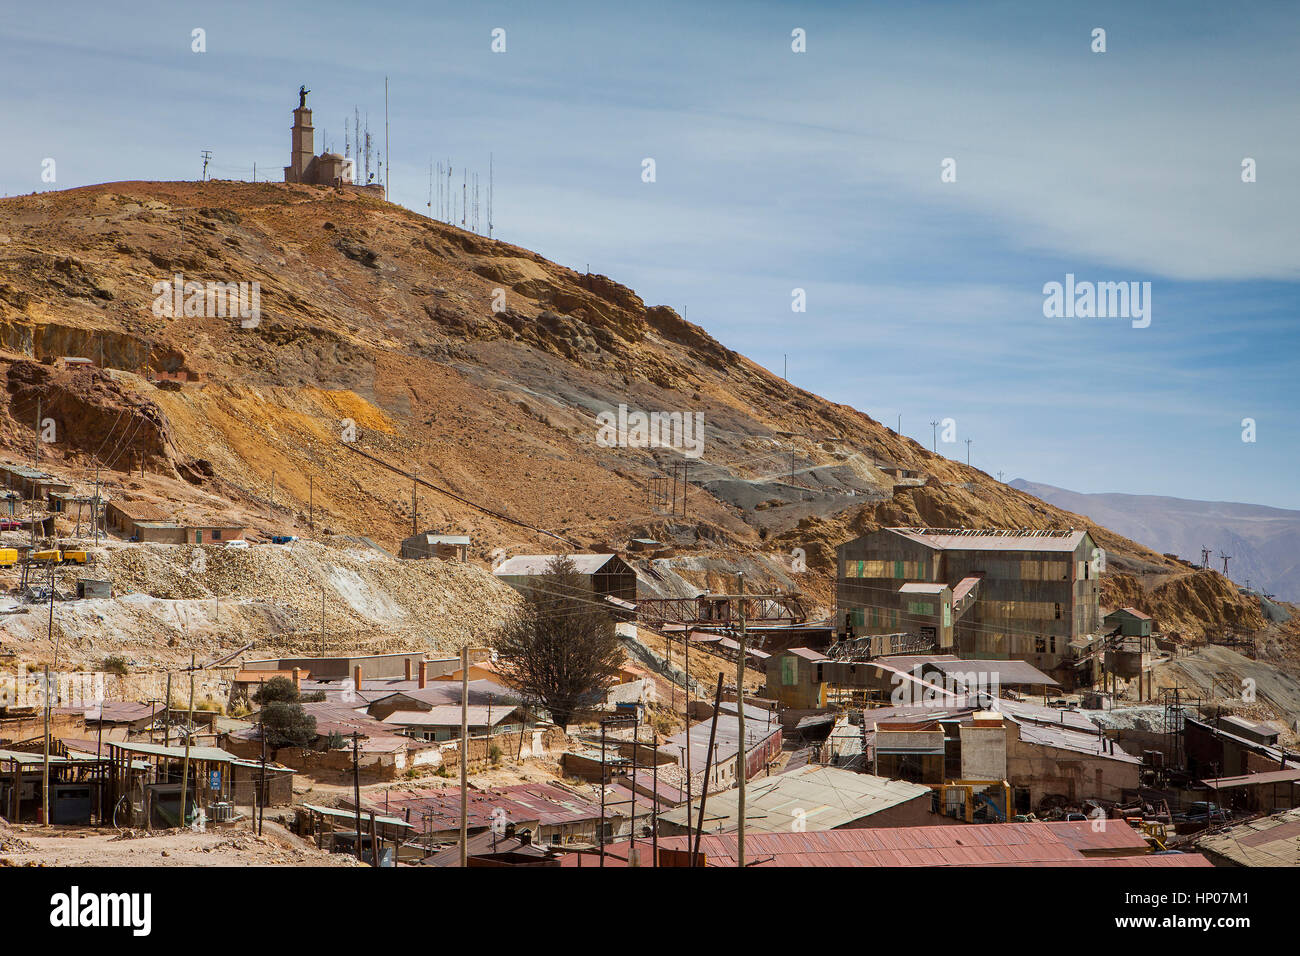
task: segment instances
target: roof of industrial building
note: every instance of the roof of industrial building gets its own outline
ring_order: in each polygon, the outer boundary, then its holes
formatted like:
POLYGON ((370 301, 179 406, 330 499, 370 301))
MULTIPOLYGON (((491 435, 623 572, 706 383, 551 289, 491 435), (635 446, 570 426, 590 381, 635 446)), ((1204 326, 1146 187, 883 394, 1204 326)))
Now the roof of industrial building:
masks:
POLYGON ((1280 769, 1275 770, 1237 776, 1216 778, 1208 778, 1199 782, 1201 786, 1212 789, 1217 790, 1285 783, 1300 784, 1300 769, 1280 769))
POLYGON ((942 593, 949 586, 944 583, 932 583, 910 582, 902 585, 899 589, 899 593, 914 593, 937 594, 942 593))
MULTIPOLYGON (((453 726, 459 729, 462 719, 462 707, 458 704, 453 705, 435 705, 429 711, 411 710, 399 710, 383 719, 384 723, 400 726, 423 727, 436 727, 453 726)), ((479 705, 471 705, 464 708, 469 726, 494 726, 503 722, 512 717, 516 712, 516 707, 507 704, 494 707, 479 705)))
MULTIPOLYGON (((829 767, 806 766, 798 770, 750 782, 746 789, 746 833, 791 832, 799 823, 811 830, 834 829, 918 798, 929 800, 930 788, 922 785, 829 767)), ((706 833, 729 832, 739 827, 737 791, 733 789, 709 796, 706 803, 704 827, 706 833)), ((698 799, 689 807, 683 806, 662 815, 661 819, 684 827, 698 817, 698 799)))
POLYGON ((931 665, 947 675, 954 676, 973 673, 986 675, 989 681, 995 681, 1002 686, 1035 685, 1059 686, 1057 681, 1047 674, 1025 661, 1013 660, 935 660, 931 665))
MULTIPOLYGON (((600 805, 553 784, 534 783, 483 790, 470 788, 468 794, 468 826, 472 831, 490 826, 495 818, 517 824, 535 823, 546 826, 569 824, 600 818, 600 805)), ((390 791, 384 794, 373 793, 362 801, 365 807, 392 813, 409 811, 413 823, 426 820, 433 832, 459 829, 460 823, 460 788, 449 787, 390 791)))
MULTIPOLYGON (((716 720, 715 748, 710 759, 708 746, 713 719, 704 720, 668 738, 658 749, 662 753, 678 757, 685 767, 685 751, 689 748, 692 770, 704 768, 707 760, 715 766, 735 758, 739 747, 740 736, 738 716, 726 713, 718 713, 716 720)), ((746 753, 752 751, 773 735, 781 732, 780 719, 765 713, 768 720, 748 718, 745 725, 746 753)))
MULTIPOLYGON (((1210 866, 1200 854, 1152 857, 1141 834, 1118 820, 1098 831, 1087 821, 1051 823, 1038 822, 979 825, 949 825, 871 829, 850 829, 746 834, 746 861, 748 865, 792 867, 887 866, 1133 866, 1210 866), (1095 854, 1131 854, 1099 857, 1095 854)), ((709 866, 736 867, 736 834, 705 835, 699 843, 709 866)), ((689 837, 660 837, 660 847, 686 851, 689 837)))
POLYGON ((794 655, 813 662, 819 661, 827 659, 825 654, 806 647, 793 647, 788 649, 783 653, 794 655))
POLYGON ((1197 847, 1226 858, 1237 864, 1247 866, 1300 866, 1300 807, 1237 825, 1200 838, 1196 842, 1197 847))
POLYGON ((893 527, 885 529, 937 550, 962 550, 1072 552, 1084 538, 1087 532, 1074 530, 1014 531, 991 529, 945 529, 893 527))
MULTIPOLYGON (((549 573, 551 564, 558 555, 520 555, 509 559, 496 568, 493 573, 500 576, 539 575, 549 573)), ((579 574, 591 574, 597 572, 617 555, 610 553, 604 554, 572 554, 563 556, 570 559, 579 574)))
POLYGON ((920 701, 904 706, 869 709, 865 713, 864 740, 869 747, 874 746, 874 725, 880 722, 899 720, 921 721, 926 720, 954 721, 965 723, 973 720, 976 713, 993 707, 1006 718, 1017 725, 1020 739, 1025 742, 1128 763, 1141 763, 1140 758, 1127 753, 1119 746, 1100 734, 1099 727, 1084 712, 1046 707, 1028 702, 1000 699, 995 702, 986 695, 976 694, 951 700, 920 701))
POLYGON ((1107 617, 1121 612, 1126 613, 1140 620, 1152 620, 1151 616, 1131 606, 1125 606, 1110 612, 1104 616, 1107 617))
POLYGON ((403 541, 403 543, 417 539, 424 539, 427 543, 434 544, 467 545, 471 543, 470 537, 466 535, 451 535, 426 532, 410 536, 403 541))

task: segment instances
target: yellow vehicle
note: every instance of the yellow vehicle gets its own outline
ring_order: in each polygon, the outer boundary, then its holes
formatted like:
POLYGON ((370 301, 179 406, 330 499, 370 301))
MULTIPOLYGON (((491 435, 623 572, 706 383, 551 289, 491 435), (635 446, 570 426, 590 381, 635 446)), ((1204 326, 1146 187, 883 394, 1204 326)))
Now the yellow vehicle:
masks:
POLYGON ((85 565, 87 562, 87 552, 83 550, 66 550, 62 552, 62 561, 66 564, 74 564, 85 565))
POLYGON ((30 560, 43 562, 58 563, 62 558, 62 553, 56 549, 35 551, 30 554, 30 560))
POLYGON ((18 553, 16 549, 10 548, 0 548, 0 567, 6 568, 16 566, 18 559, 18 553))

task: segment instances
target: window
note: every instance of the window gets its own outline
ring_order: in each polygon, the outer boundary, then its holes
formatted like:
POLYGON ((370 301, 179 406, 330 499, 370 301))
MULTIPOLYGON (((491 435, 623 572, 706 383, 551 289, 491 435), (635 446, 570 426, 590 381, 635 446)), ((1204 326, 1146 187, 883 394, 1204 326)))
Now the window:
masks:
POLYGON ((1037 636, 1035 639, 1035 652, 1041 654, 1046 653, 1046 640, 1041 636, 1037 636))
POLYGON ((1061 607, 1060 603, 1055 603, 1055 619, 1060 620, 1062 617, 1061 607))
POLYGON ((214 541, 221 540, 222 536, 222 533, 220 529, 212 529, 212 538, 214 541))

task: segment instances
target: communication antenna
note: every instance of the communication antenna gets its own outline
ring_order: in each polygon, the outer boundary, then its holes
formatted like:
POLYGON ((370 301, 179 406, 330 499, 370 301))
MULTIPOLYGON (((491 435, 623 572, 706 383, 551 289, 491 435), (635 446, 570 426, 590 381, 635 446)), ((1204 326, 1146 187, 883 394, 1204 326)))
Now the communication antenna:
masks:
POLYGON ((967 459, 968 468, 970 465, 970 447, 972 443, 973 439, 967 439, 965 441, 967 448, 968 456, 967 454, 967 459))
POLYGON ((462 172, 463 176, 462 193, 462 210, 461 227, 465 229, 467 222, 467 209, 468 187, 468 177, 466 172, 463 168, 462 172))
POLYGON ((933 419, 930 423, 932 426, 932 450, 937 453, 937 426, 939 422, 933 419))
POLYGON ((427 197, 426 207, 428 211, 428 216, 432 219, 433 191, 433 162, 430 158, 429 172, 428 199, 427 197))
POLYGON ((454 219, 453 208, 452 180, 453 170, 449 159, 448 158, 447 175, 447 183, 445 195, 446 213, 443 220, 450 224, 454 219))
POLYGON ((203 162, 202 181, 207 181, 207 170, 211 155, 211 150, 205 149, 201 151, 203 162))
POLYGON ((365 179, 365 184, 369 184, 372 180, 371 165, 371 155, 372 143, 371 136, 368 125, 368 113, 367 115, 364 137, 365 179))
POLYGON ((1212 548, 1201 547, 1202 556, 1201 563, 1201 568, 1204 569, 1208 568, 1208 563, 1212 552, 1212 548))
POLYGON ((1223 573, 1226 578, 1227 575, 1227 570, 1228 562, 1232 556, 1226 555, 1220 552, 1219 556, 1223 561, 1223 573))
POLYGON ((491 240, 493 233, 493 200, 494 186, 493 163, 493 154, 490 152, 489 181, 489 185, 487 203, 487 216, 488 236, 491 240))

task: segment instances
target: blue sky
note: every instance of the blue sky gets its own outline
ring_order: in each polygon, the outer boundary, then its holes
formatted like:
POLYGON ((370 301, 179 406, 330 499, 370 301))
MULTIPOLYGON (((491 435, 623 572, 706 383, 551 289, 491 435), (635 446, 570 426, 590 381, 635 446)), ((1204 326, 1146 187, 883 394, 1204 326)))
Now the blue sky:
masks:
POLYGON ((930 445, 930 419, 955 418, 958 441, 938 450, 981 467, 1086 492, 1119 491, 1300 507, 1297 348, 1300 342, 1300 7, 1280 4, 725 4, 339 3, 54 3, 29 6, 0 26, 5 135, 0 141, 0 194, 41 191, 41 160, 56 158, 59 188, 124 179, 198 179, 201 149, 212 149, 216 177, 280 176, 298 85, 309 86, 319 148, 343 149, 343 119, 359 106, 382 144, 384 76, 389 76, 393 200, 423 212, 431 157, 486 173, 491 152, 496 172, 495 235, 571 266, 610 274, 652 303, 670 304, 725 342, 779 373, 786 354, 792 382, 858 408, 930 445), (1124 319, 1045 319, 1042 286, 1069 273, 1081 280, 1151 282, 1152 325, 1136 330, 1124 319), (791 289, 806 289, 807 313, 791 313, 791 289), (1258 182, 1241 182, 1242 158, 1256 159, 1258 182), (940 162, 956 159, 957 182, 940 182, 940 162), (190 52, 193 28, 206 30, 207 53, 190 52), (807 53, 791 52, 793 28, 807 30, 807 53), (506 29, 506 53, 491 53, 491 30, 506 29), (657 182, 641 182, 642 158, 656 159, 657 182), (1106 29, 1106 53, 1090 52, 1093 28, 1106 29), (1257 442, 1242 442, 1242 418, 1256 419, 1257 442))

